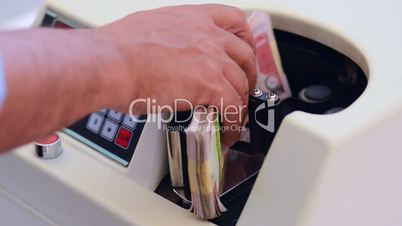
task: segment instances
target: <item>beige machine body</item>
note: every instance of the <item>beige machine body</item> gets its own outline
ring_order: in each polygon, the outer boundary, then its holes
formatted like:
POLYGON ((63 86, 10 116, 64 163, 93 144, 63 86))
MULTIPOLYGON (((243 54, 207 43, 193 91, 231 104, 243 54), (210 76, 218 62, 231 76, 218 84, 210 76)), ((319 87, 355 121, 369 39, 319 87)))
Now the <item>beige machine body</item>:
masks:
MULTIPOLYGON (((350 106, 341 112, 331 115, 315 115, 299 111, 292 113, 285 118, 275 138, 237 225, 315 226, 330 225, 402 225, 402 140, 399 133, 402 128, 402 15, 400 11, 402 3, 395 0, 375 1, 269 0, 230 0, 216 2, 234 5, 242 8, 264 10, 271 14, 274 27, 309 38, 339 51, 357 63, 368 77, 368 85, 363 94, 350 106)), ((100 154, 63 132, 59 133, 64 149, 64 153, 55 159, 43 160, 33 155, 34 145, 28 144, 18 148, 0 158, 0 218, 12 225, 204 225, 212 223, 198 219, 188 212, 153 192, 167 172, 166 146, 163 134, 154 123, 146 123, 129 166, 124 167, 100 154)), ((123 0, 107 1, 49 0, 42 6, 87 27, 99 26, 116 20, 132 12, 169 5, 204 3, 204 1, 175 0, 137 1, 123 0)), ((39 18, 44 10, 38 10, 39 18)))

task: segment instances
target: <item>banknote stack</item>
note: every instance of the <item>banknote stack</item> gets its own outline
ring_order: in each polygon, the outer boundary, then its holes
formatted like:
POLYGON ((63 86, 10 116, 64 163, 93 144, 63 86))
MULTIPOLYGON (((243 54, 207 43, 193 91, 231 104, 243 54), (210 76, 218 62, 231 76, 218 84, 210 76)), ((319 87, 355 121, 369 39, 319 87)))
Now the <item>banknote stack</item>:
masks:
POLYGON ((202 219, 212 219, 222 215, 220 214, 227 210, 220 200, 220 195, 222 191, 223 181, 222 179, 223 175, 223 161, 221 147, 219 128, 218 115, 214 108, 208 108, 207 111, 200 109, 195 110, 194 113, 193 118, 189 126, 185 131, 186 135, 187 151, 188 173, 192 204, 190 209, 196 215, 202 219))
POLYGON ((266 13, 259 11, 253 11, 248 14, 248 23, 252 32, 255 45, 257 66, 257 82, 256 87, 265 92, 273 92, 279 96, 281 100, 285 99, 292 96, 290 88, 285 74, 282 67, 281 59, 279 53, 270 18, 266 13))

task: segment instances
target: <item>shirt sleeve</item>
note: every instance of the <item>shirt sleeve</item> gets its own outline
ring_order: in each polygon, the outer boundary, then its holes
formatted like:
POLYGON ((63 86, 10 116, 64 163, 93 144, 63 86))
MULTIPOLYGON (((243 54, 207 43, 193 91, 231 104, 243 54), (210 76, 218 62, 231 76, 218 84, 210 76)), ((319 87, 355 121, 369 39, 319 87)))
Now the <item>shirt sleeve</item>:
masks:
POLYGON ((5 98, 6 92, 6 84, 5 80, 4 69, 3 62, 1 56, 0 57, 0 110, 2 106, 5 98))

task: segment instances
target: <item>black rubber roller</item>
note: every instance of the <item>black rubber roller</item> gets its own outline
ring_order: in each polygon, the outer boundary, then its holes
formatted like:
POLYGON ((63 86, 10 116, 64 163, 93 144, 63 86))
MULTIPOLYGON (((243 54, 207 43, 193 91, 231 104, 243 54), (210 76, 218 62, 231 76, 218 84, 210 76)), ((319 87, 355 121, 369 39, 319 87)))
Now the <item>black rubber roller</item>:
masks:
POLYGON ((306 102, 313 103, 321 103, 326 101, 329 100, 332 94, 332 93, 331 89, 326 86, 322 85, 312 85, 310 86, 305 88, 300 91, 299 96, 300 99, 306 102))

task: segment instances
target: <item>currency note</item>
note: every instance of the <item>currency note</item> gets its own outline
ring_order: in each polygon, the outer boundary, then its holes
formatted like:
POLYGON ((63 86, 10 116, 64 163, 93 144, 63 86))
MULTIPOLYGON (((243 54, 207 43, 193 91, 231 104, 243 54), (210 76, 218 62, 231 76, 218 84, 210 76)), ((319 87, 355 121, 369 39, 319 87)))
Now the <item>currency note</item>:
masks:
POLYGON ((188 172, 191 195, 191 200, 192 204, 190 209, 196 215, 202 219, 214 219, 227 210, 220 200, 220 195, 222 191, 223 183, 223 172, 222 174, 223 162, 219 129, 218 114, 213 108, 209 108, 207 112, 198 109, 194 113, 192 121, 189 126, 185 131, 186 135, 188 167, 188 172))
POLYGON ((183 175, 183 170, 182 155, 181 151, 180 134, 178 131, 170 131, 172 132, 167 131, 166 134, 167 138, 167 142, 169 169, 172 186, 175 188, 181 188, 184 186, 183 175))
POLYGON ((283 70, 281 60, 273 30, 270 18, 266 13, 258 11, 254 11, 249 14, 247 20, 251 30, 255 45, 257 68, 257 82, 256 87, 265 92, 274 92, 283 100, 291 96, 292 96, 289 84, 288 83, 287 78, 283 70))

